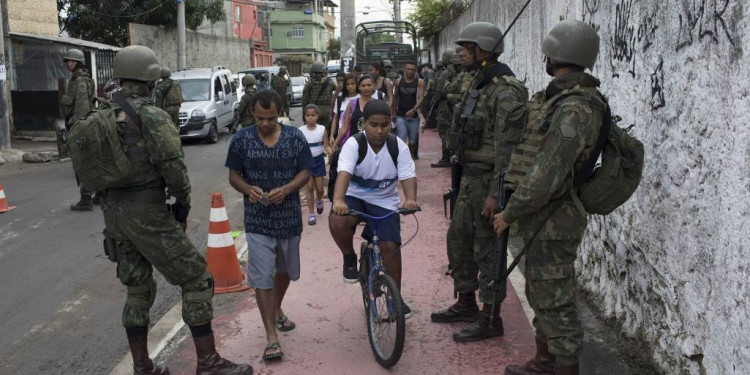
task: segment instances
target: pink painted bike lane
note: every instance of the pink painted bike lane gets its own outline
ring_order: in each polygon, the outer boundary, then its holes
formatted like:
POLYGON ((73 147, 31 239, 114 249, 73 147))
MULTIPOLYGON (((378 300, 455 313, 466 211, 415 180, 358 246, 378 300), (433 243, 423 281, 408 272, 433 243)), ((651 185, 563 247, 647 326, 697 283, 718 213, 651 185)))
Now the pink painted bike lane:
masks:
MULTIPOLYGON (((360 286, 344 283, 341 276, 342 258, 329 233, 327 218, 323 214, 314 226, 304 225, 301 247, 302 274, 300 280, 291 284, 284 302, 285 313, 297 324, 296 330, 280 333, 281 346, 285 354, 280 362, 263 362, 261 356, 266 343, 264 331, 252 290, 235 297, 229 312, 215 317, 213 324, 218 348, 222 356, 237 362, 251 363, 257 374, 454 374, 501 374, 507 363, 522 363, 534 353, 534 333, 524 313, 514 287, 508 282, 507 297, 502 307, 505 336, 474 343, 454 343, 451 335, 465 323, 437 324, 430 322, 430 312, 453 303, 452 279, 445 274, 447 263, 445 236, 449 221, 443 217, 442 195, 449 185, 449 169, 432 169, 429 164, 439 158, 440 143, 437 133, 428 130, 420 139, 420 158, 417 162, 418 186, 418 199, 423 211, 417 214, 419 229, 413 216, 402 216, 402 236, 404 241, 418 234, 402 249, 403 267, 402 295, 413 311, 412 317, 406 321, 406 340, 403 354, 399 362, 389 370, 381 368, 375 361, 369 344, 360 286)), ((192 341, 184 331, 172 345, 174 349, 164 355, 173 374, 190 374, 195 372, 195 356, 192 341)), ((242 217, 230 218, 233 223, 242 217)), ((227 297, 216 295, 215 300, 227 297)))

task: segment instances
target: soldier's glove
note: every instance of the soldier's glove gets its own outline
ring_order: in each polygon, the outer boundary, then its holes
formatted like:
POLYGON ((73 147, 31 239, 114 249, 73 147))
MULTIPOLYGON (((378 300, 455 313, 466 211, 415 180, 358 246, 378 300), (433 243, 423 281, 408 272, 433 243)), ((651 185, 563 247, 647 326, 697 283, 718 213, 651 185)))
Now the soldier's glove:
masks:
POLYGON ((191 206, 188 204, 184 205, 179 203, 180 202, 175 202, 172 206, 172 210, 176 220, 177 221, 182 224, 186 224, 189 213, 191 206))

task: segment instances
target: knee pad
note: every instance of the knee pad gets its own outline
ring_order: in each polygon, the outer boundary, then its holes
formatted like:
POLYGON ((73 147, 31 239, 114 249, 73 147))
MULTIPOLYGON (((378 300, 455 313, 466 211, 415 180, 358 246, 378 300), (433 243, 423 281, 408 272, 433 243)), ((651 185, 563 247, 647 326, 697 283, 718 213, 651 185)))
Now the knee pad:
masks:
POLYGON ((214 294, 214 280, 211 274, 206 271, 198 277, 187 282, 181 285, 182 289, 183 308, 182 309, 183 320, 189 325, 193 325, 206 322, 212 320, 212 298, 214 294))
POLYGON ((145 283, 138 286, 127 286, 127 297, 126 304, 143 308, 150 309, 154 302, 157 288, 155 280, 151 278, 145 283))

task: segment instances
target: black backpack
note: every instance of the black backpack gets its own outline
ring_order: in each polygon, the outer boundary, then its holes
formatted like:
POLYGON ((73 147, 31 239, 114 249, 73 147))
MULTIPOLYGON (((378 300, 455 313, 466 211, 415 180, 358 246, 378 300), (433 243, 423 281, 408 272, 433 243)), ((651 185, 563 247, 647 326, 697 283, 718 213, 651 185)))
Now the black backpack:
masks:
MULTIPOLYGON (((328 197, 331 202, 333 201, 334 190, 338 172, 337 169, 340 152, 340 148, 334 151, 329 160, 330 169, 329 170, 328 197)), ((386 146, 389 153, 396 168, 398 168, 398 162, 399 148, 397 138, 394 134, 389 134, 386 139, 386 146)), ((366 156, 368 148, 367 140, 364 132, 353 135, 358 144, 358 157, 356 165, 360 165, 366 156)))

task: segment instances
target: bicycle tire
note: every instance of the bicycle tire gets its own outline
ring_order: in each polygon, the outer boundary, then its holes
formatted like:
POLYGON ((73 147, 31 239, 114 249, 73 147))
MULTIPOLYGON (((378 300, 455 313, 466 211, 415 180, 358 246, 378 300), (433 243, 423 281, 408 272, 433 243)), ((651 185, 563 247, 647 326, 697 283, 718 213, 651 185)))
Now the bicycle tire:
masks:
POLYGON ((378 309, 378 317, 373 316, 372 309, 368 307, 367 316, 368 336, 371 348, 377 362, 384 368, 390 368, 398 362, 402 354, 405 340, 405 319, 403 311, 403 302, 398 288, 395 282, 389 275, 381 273, 374 276, 373 285, 375 289, 373 292, 375 296, 375 304, 378 309), (381 337, 381 333, 387 329, 392 329, 395 328, 395 335, 388 335, 387 342, 385 337, 381 337), (392 348, 386 348, 384 344, 391 344, 392 348), (392 315, 389 311, 389 306, 393 311, 392 315), (389 305, 388 298, 390 296, 390 306, 389 305), (381 319, 384 315, 388 318, 381 319))

